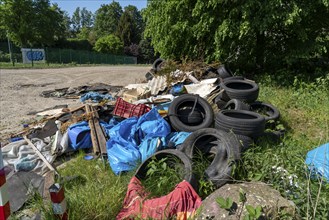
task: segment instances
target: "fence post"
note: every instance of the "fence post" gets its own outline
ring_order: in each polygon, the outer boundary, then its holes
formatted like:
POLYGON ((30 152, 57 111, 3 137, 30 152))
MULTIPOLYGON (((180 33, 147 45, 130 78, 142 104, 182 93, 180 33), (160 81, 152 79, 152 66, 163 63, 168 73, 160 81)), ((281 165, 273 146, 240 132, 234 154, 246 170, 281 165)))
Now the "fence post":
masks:
POLYGON ((52 203, 53 211, 54 215, 59 219, 63 220, 67 220, 68 218, 67 210, 67 206, 64 193, 64 189, 59 183, 55 183, 49 187, 49 191, 52 203))
POLYGON ((45 57, 47 65, 49 66, 49 64, 48 57, 49 59, 48 52, 48 47, 46 47, 46 59, 45 57))
POLYGON ((62 64, 61 53, 61 49, 59 47, 59 52, 60 60, 60 64, 62 64))
POLYGON ((0 219, 2 220, 6 220, 10 215, 10 210, 9 197, 7 192, 7 188, 5 172, 2 155, 2 151, 0 147, 0 219))
POLYGON ((33 56, 33 52, 31 47, 30 49, 31 55, 31 59, 32 67, 34 67, 33 56))
POLYGON ((70 63, 72 63, 72 49, 70 49, 70 63))

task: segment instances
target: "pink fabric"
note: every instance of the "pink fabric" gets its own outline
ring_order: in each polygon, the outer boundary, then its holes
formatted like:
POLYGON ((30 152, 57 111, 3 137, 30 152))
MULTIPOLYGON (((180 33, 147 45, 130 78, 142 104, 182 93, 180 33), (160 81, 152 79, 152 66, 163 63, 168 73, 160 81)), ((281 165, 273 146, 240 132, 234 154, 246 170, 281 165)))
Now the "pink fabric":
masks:
POLYGON ((134 219, 134 217, 144 218, 161 219, 167 219, 171 217, 175 216, 179 219, 186 219, 193 216, 197 208, 199 208, 201 204, 201 199, 190 184, 185 180, 178 184, 172 192, 167 195, 157 198, 151 199, 147 199, 148 193, 146 192, 139 179, 133 176, 128 186, 127 194, 124 200, 123 207, 117 216, 117 220, 126 219, 134 219))

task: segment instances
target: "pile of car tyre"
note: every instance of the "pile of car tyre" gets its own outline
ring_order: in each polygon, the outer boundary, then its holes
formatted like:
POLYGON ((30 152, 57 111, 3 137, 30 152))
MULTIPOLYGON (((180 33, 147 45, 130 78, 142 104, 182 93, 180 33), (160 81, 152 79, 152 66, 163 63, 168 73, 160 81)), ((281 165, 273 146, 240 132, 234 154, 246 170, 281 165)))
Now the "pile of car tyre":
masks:
MULTIPOLYGON (((220 187, 230 180, 234 163, 240 160, 241 153, 250 147, 256 139, 263 135, 268 121, 278 120, 280 114, 277 108, 270 104, 258 101, 259 87, 256 83, 241 76, 233 76, 229 69, 223 65, 216 70, 220 83, 221 92, 214 100, 220 110, 215 114, 209 102, 197 95, 189 94, 185 94, 178 97, 170 104, 168 112, 169 121, 173 129, 177 131, 186 131, 192 133, 177 150, 165 150, 155 155, 161 156, 171 154, 181 158, 186 169, 193 172, 192 160, 200 152, 213 158, 210 164, 204 171, 204 177, 211 181, 216 187, 220 187)), ((184 179, 190 182, 195 188, 197 184, 193 175, 187 175, 184 179)), ((140 169, 144 169, 145 165, 142 164, 140 169)))

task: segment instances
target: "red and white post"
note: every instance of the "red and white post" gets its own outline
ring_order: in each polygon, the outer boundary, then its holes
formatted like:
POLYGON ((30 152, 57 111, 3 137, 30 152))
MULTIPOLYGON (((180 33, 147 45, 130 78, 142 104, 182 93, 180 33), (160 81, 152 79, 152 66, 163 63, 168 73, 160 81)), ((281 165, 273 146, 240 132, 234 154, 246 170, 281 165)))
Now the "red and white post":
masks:
POLYGON ((51 198, 54 215, 59 219, 63 220, 67 220, 68 218, 67 210, 67 206, 64 193, 64 188, 58 183, 56 183, 49 187, 50 196, 51 198))
POLYGON ((2 151, 0 147, 0 220, 6 220, 10 215, 10 211, 9 196, 7 191, 7 187, 6 180, 5 171, 3 162, 2 151))

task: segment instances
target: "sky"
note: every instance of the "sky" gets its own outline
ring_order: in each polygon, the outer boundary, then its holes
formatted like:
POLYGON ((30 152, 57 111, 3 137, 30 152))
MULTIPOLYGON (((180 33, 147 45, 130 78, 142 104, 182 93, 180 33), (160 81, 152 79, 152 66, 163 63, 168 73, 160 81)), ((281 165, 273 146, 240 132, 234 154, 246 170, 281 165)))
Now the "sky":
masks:
MULTIPOLYGON (((93 13, 98 9, 99 9, 102 4, 108 4, 112 2, 112 0, 50 0, 51 3, 57 3, 59 7, 63 10, 67 11, 70 15, 71 16, 77 7, 80 7, 80 9, 84 7, 88 10, 93 12, 93 13)), ((123 8, 128 5, 132 5, 136 6, 139 10, 146 7, 147 1, 148 0, 116 0, 122 7, 123 8)))

